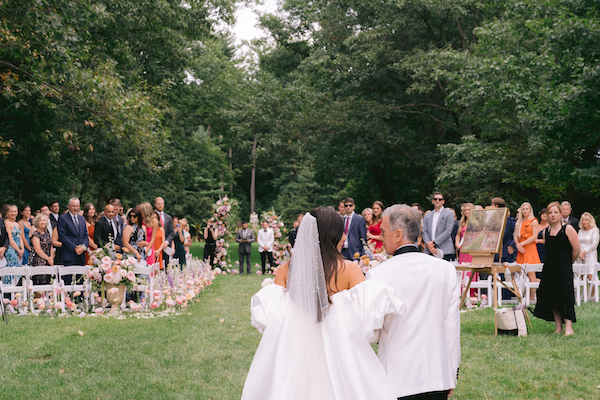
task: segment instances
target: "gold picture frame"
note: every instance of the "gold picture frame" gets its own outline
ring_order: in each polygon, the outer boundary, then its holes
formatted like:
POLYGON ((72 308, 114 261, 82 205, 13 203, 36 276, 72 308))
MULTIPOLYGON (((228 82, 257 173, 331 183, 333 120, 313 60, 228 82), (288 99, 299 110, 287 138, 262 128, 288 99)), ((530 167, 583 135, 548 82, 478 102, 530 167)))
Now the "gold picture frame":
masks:
POLYGON ((462 245, 461 252, 473 255, 478 255, 494 253, 500 253, 509 212, 508 208, 488 208, 484 210, 472 210, 470 215, 462 245))

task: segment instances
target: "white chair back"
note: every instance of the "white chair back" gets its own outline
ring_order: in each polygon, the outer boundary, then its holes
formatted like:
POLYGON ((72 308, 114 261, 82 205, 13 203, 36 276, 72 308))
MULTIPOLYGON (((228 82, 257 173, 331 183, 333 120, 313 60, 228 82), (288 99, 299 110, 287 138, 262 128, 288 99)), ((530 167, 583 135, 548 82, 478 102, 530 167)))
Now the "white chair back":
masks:
POLYGON ((59 294, 60 296, 61 310, 65 312, 64 303, 65 299, 63 294, 79 291, 83 293, 87 293, 87 296, 84 296, 86 305, 86 310, 89 308, 91 287, 87 274, 91 266, 57 266, 58 277, 58 281, 61 289, 59 294), (66 285, 63 278, 66 276, 72 276, 72 284, 66 285), (77 282, 76 275, 82 275, 81 281, 77 282))
POLYGON ((55 305, 58 301, 56 288, 58 275, 56 266, 37 266, 27 268, 27 282, 29 303, 31 312, 34 313, 34 293, 39 292, 52 292, 55 300, 55 305), (50 275, 52 280, 50 284, 34 284, 34 280, 32 278, 41 275, 50 275))
POLYGON ((599 294, 600 280, 599 275, 600 267, 600 263, 596 262, 595 265, 594 273, 592 275, 592 279, 587 281, 589 285, 588 290, 588 297, 593 297, 596 303, 598 303, 600 299, 599 298, 599 294))
POLYGON ((582 297, 583 297, 584 302, 587 302, 587 265, 580 263, 573 263, 573 276, 575 293, 575 297, 577 305, 580 306, 582 297))
MULTIPOLYGON (((7 267, 3 268, 0 268, 0 302, 2 302, 4 298, 4 294, 6 293, 11 295, 10 300, 14 300, 17 293, 21 293, 21 299, 20 304, 23 305, 27 298, 26 286, 26 282, 21 285, 23 286, 17 286, 16 280, 9 284, 4 284, 2 279, 6 276, 27 276, 27 267, 7 267)), ((4 311, 4 307, 0 307, 0 312, 4 311)))
MULTIPOLYGON (((531 289, 538 289, 540 282, 536 281, 530 281, 526 275, 524 278, 525 292, 525 304, 530 306, 531 302, 530 297, 531 289)), ((525 275, 531 272, 541 272, 543 269, 543 264, 539 263, 540 264, 525 264, 525 275)))

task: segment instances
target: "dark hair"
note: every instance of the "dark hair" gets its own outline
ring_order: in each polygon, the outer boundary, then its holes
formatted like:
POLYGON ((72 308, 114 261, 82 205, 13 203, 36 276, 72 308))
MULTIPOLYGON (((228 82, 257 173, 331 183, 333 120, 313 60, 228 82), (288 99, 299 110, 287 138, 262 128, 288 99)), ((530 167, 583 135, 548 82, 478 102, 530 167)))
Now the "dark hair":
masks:
POLYGON ((506 207, 506 203, 505 200, 499 197, 496 197, 492 199, 491 203, 496 206, 500 208, 506 207))
POLYGON ((89 202, 90 203, 86 203, 83 208, 83 215, 87 222, 91 224, 96 222, 98 215, 97 211, 96 214, 92 217, 89 216, 89 211, 94 205, 93 203, 89 202))
POLYGON ((50 202, 50 207, 48 208, 52 207, 53 204, 58 203, 60 202, 57 200, 53 200, 55 201, 50 202))
POLYGON ((127 220, 129 224, 130 220, 130 219, 132 215, 132 214, 137 216, 138 220, 138 224, 140 227, 143 221, 142 218, 142 214, 141 210, 139 206, 137 206, 132 209, 131 209, 127 215, 127 220))
POLYGON ((538 219, 541 220, 541 215, 543 214, 547 214, 547 208, 543 208, 539 213, 538 215, 538 219))
POLYGON ((345 259, 337 250, 337 246, 341 239, 343 234, 343 218, 331 207, 317 207, 309 213, 317 219, 318 232, 320 248, 327 288, 330 289, 330 284, 332 277, 337 287, 338 264, 345 259))
POLYGON ((441 192, 437 191, 434 191, 432 195, 432 197, 437 195, 441 195, 444 200, 444 196, 441 192))
POLYGON ((373 214, 373 219, 372 223, 375 224, 382 220, 383 211, 385 211, 385 207, 381 201, 377 200, 373 202, 373 205, 376 205, 375 204, 380 206, 382 213, 379 217, 375 216, 374 212, 373 214))
POLYGON ((344 203, 351 203, 353 206, 355 203, 355 202, 353 198, 349 197, 348 197, 343 200, 344 203))
POLYGON ((116 198, 114 198, 110 200, 109 203, 110 204, 114 206, 121 206, 121 204, 120 199, 116 198))
POLYGON ((412 207, 417 206, 420 211, 421 209, 420 204, 418 203, 412 203, 411 207, 412 205, 412 207))

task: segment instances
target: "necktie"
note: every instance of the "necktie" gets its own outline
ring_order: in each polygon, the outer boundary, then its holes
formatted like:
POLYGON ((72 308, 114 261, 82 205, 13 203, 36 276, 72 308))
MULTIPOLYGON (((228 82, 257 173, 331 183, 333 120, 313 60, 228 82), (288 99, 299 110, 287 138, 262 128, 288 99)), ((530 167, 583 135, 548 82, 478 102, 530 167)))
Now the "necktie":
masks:
POLYGON ((344 233, 347 237, 348 232, 349 222, 350 218, 348 216, 344 217, 346 218, 344 230, 344 233))
POLYGON ((265 234, 267 231, 267 229, 264 229, 265 234))
POLYGON ((79 225, 77 219, 78 218, 74 215, 72 215, 73 223, 74 223, 77 234, 79 234, 79 225))
POLYGON ((108 220, 110 226, 113 234, 113 240, 115 239, 117 235, 116 236, 115 227, 113 223, 113 220, 111 219, 112 220, 108 220))

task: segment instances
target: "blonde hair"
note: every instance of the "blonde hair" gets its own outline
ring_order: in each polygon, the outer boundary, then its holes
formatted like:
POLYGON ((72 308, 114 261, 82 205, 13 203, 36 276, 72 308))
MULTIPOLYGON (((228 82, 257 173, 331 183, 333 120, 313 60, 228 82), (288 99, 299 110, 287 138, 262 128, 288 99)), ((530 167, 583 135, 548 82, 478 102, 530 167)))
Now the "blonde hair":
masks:
POLYGON ((363 218, 365 218, 365 214, 368 212, 370 212, 373 218, 373 212, 372 208, 366 207, 368 208, 366 208, 362 211, 361 216, 363 216, 363 218))
POLYGON ((548 213, 549 212, 551 207, 557 207, 560 213, 561 209, 561 204, 556 201, 553 202, 549 203, 546 208, 546 213, 548 213))
MULTIPOLYGON (((468 217, 467 217, 463 214, 459 223, 459 231, 461 230, 463 226, 467 225, 468 221, 468 217)), ((460 206, 469 207, 472 212, 474 208, 474 204, 472 203, 464 203, 460 206)))
MULTIPOLYGON (((528 202, 523 202, 519 208, 519 213, 518 211, 517 219, 515 225, 514 232, 520 232, 521 226, 524 220, 522 209, 523 205, 528 205, 530 208, 529 218, 527 219, 535 218, 534 210, 533 209, 532 205, 528 202)), ((559 209, 560 211, 560 206, 559 209)))
MULTIPOLYGON (((154 211, 151 204, 148 202, 144 202, 139 205, 139 207, 143 215, 143 222, 149 227, 152 221, 152 215, 154 211)), ((142 220, 138 222, 141 224, 142 220)))
POLYGON ((582 222, 583 219, 588 219, 590 222, 590 228, 595 228, 597 227, 595 219, 589 212, 584 212, 581 216, 579 223, 580 230, 581 229, 583 229, 582 222))
MULTIPOLYGON (((48 223, 49 219, 49 218, 47 215, 43 213, 39 213, 34 219, 32 222, 32 224, 36 229, 39 228, 39 223, 42 218, 46 218, 48 223)), ((34 230, 32 228, 30 231, 29 237, 31 238, 33 234, 34 230)))

